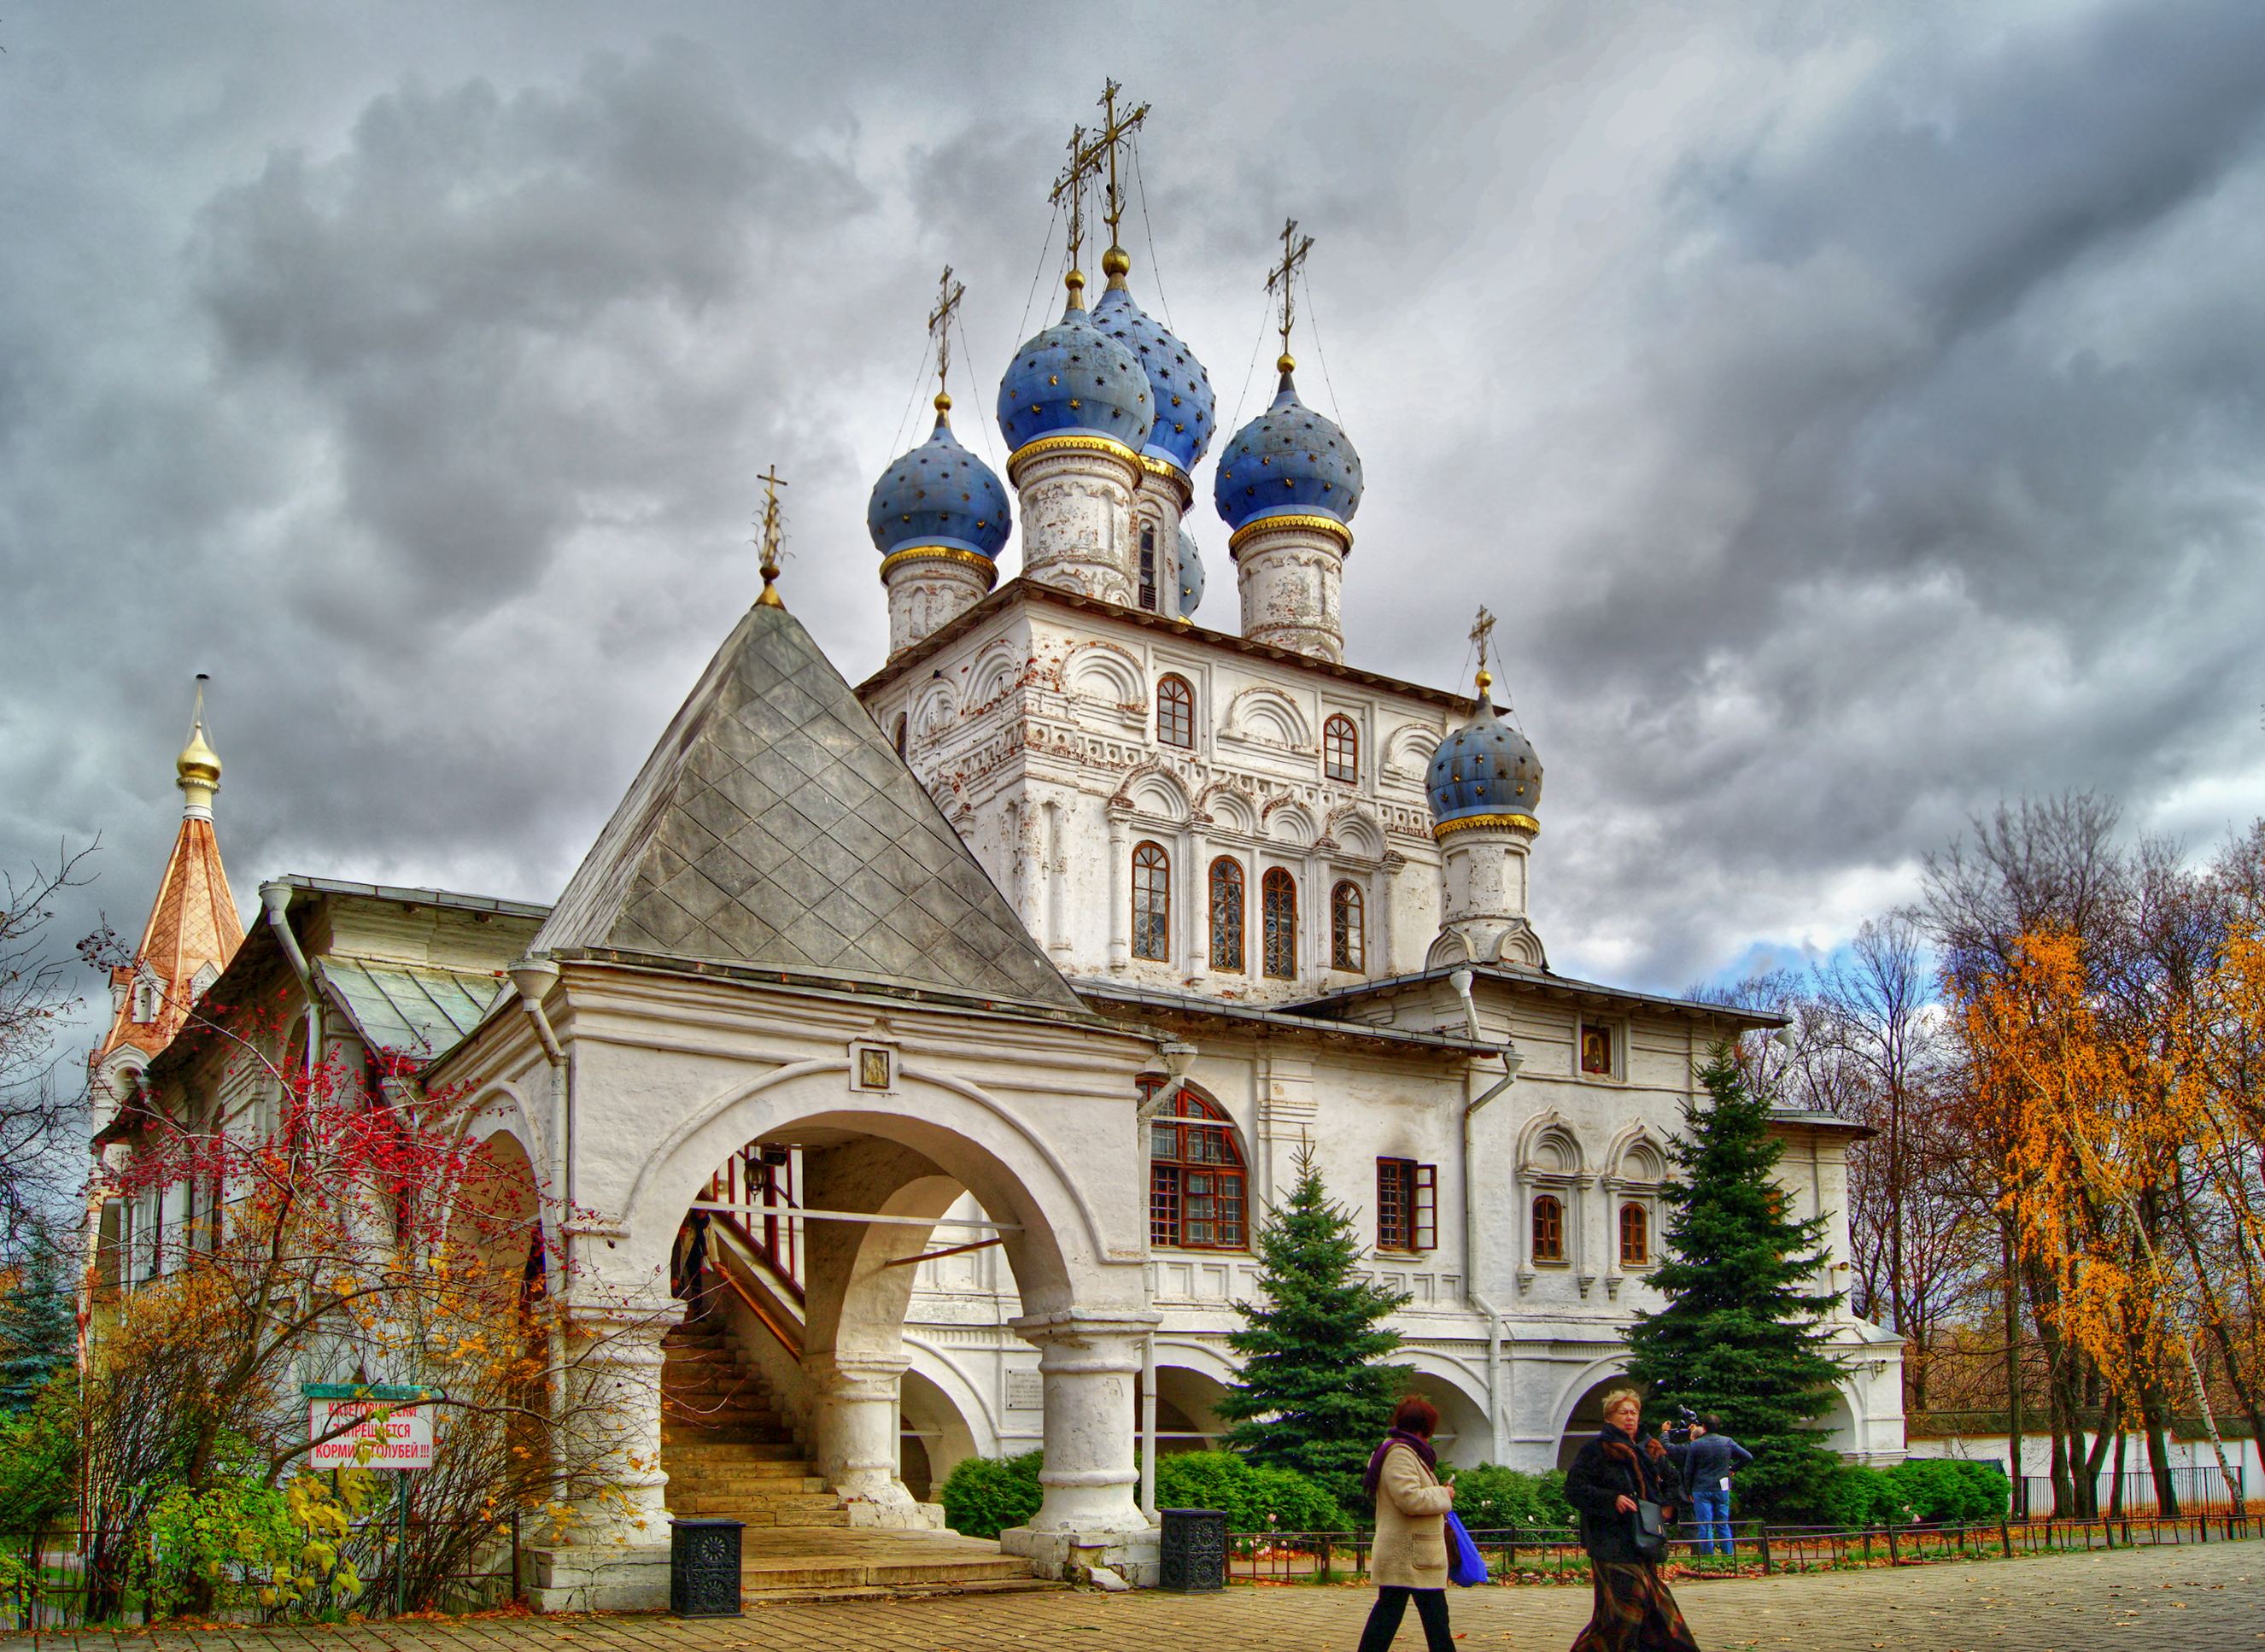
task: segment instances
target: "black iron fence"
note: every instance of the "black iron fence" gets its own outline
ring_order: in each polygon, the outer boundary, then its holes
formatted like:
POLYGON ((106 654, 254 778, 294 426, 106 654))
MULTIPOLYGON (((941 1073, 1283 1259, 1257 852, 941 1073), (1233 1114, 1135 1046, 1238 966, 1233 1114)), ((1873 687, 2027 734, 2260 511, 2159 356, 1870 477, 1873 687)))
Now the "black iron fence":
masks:
MULTIPOLYGON (((2093 1503, 2085 1506, 2076 1496, 2080 1488, 2072 1485, 2067 1507, 2057 1498, 2050 1476, 2024 1475, 2017 1492, 2016 1510, 2040 1516, 2049 1513, 2057 1517, 2136 1517, 2166 1513, 2159 1486, 2151 1469, 2126 1469, 2119 1473, 2111 1470, 2095 1476, 2093 1503)), ((2231 1483, 2215 1465, 2174 1467, 2167 1471, 2174 1512, 2179 1515, 2224 1512, 2247 1498, 2246 1469, 2236 1466, 2231 1483)))
POLYGON ((146 1624, 186 1612, 212 1621, 259 1623, 354 1611, 369 1617, 390 1616, 399 1603, 462 1609, 499 1605, 517 1597, 521 1529, 517 1514, 479 1522, 411 1520, 406 1542, 397 1519, 390 1513, 353 1523, 336 1542, 331 1563, 313 1572, 263 1561, 222 1561, 217 1574, 190 1581, 147 1540, 123 1544, 118 1532, 67 1529, 0 1534, 0 1633, 44 1633, 102 1625, 146 1624), (462 1555, 462 1561, 434 1569, 429 1557, 438 1553, 462 1555), (340 1563, 351 1568, 352 1589, 340 1586, 340 1563), (302 1586, 290 1587, 295 1572, 302 1586))
MULTIPOLYGON (((2265 1536, 2265 1518, 2220 1512, 2170 1517, 2133 1515, 2116 1520, 2064 1518, 1966 1524, 1892 1524, 1869 1527, 1780 1525, 1754 1521, 1734 1521, 1730 1541, 1705 1543, 1686 1533, 1671 1538, 1668 1562, 1696 1572, 1753 1570, 1765 1574, 2172 1544, 2199 1543, 2265 1536)), ((1238 1581, 1289 1583, 1364 1576, 1367 1569, 1371 1534, 1266 1532, 1230 1535, 1229 1576, 1238 1581)), ((1533 1526, 1469 1532, 1497 1583, 1586 1579, 1589 1563, 1572 1528, 1533 1526)))

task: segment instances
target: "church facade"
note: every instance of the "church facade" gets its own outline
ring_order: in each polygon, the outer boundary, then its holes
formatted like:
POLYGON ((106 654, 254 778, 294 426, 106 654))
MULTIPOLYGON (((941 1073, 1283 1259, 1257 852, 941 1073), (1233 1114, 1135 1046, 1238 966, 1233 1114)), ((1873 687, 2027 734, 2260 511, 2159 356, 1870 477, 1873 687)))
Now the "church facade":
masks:
MULTIPOLYGON (((269 975, 312 1029, 308 1049, 405 1050, 466 1103, 475 1131, 557 1203, 593 1317, 613 1320, 621 1410, 620 1474, 637 1517, 657 1521, 702 1481, 663 1401, 683 1302, 760 1389, 848 1525, 932 1526, 934 1489, 958 1459, 1044 1448, 1043 1507, 1007 1545, 1052 1575, 1103 1560, 1143 1572, 1153 1509, 1133 1456, 1205 1444, 1235 1365, 1226 1338, 1255 1287, 1254 1234, 1307 1154, 1360 1226, 1374 1274, 1408 1296, 1397 1325, 1451 1460, 1549 1468, 1590 1429, 1659 1254, 1668 1150, 1709 1048, 1766 1020, 1557 974, 1528 911, 1548 858, 1540 756, 1493 702, 1484 622, 1475 688, 1443 690, 1359 669, 1343 611, 1364 475, 1350 439, 1299 395, 1287 297, 1306 245, 1284 233, 1282 350, 1273 404, 1219 446, 1209 490, 1240 598, 1238 632, 1198 627, 1197 474, 1220 433, 1200 362, 1135 300, 1129 257, 1111 244, 1092 308, 1073 267, 1062 317, 1014 353, 996 395, 1005 478, 959 444, 941 389, 933 433, 877 482, 867 514, 890 624, 886 664, 853 689, 792 617, 772 584, 723 644, 557 903, 547 907, 301 877, 271 882, 244 944, 198 967, 269 975), (1001 582, 997 561, 1020 520, 1020 572, 1001 582)), ((186 1047, 107 1044, 104 1071, 141 1098, 104 1125, 108 1151, 132 1152, 129 1118, 169 1111, 218 1129, 257 1115, 186 1047)), ((1898 1340, 1849 1316, 1832 1326, 1846 1370, 1832 1443, 1866 1460, 1903 1454, 1898 1340)), ((1783 1180, 1796 1213, 1826 1216, 1833 1272, 1846 1268, 1845 1124, 1787 1111, 1783 1180)), ((120 1255, 167 1217, 162 1202, 105 1218, 120 1255)), ((1076 154, 1068 185, 1115 163, 1115 104, 1102 141, 1076 154)))

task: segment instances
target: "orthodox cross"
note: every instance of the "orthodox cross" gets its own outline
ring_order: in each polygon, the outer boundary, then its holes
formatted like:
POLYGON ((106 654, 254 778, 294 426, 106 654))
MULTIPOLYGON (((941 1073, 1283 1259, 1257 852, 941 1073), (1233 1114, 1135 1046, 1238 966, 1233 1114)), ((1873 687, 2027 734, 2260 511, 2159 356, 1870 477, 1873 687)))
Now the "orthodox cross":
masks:
POLYGON ((1476 651, 1478 662, 1476 680, 1480 695, 1484 695, 1490 688, 1494 677, 1488 666, 1492 634, 1497 621, 1484 606, 1480 606, 1468 636, 1476 651))
POLYGON ((1282 260, 1270 273, 1266 286, 1269 294, 1278 294, 1282 313, 1278 326, 1282 340, 1281 370, 1287 373, 1294 364, 1288 352, 1293 317, 1293 282, 1315 243, 1310 235, 1297 238, 1297 221, 1286 218, 1281 235, 1284 249, 1282 260))
POLYGON ((1049 200, 1059 207, 1067 195, 1069 205, 1068 244, 1072 273, 1076 273, 1080 266, 1084 230, 1083 200, 1087 181, 1097 174, 1104 158, 1102 148, 1089 142, 1088 131, 1082 126, 1074 127, 1067 147, 1070 158, 1052 186, 1049 200))
POLYGON ((1103 96, 1097 101, 1104 111, 1104 125, 1093 137, 1094 147, 1105 150, 1108 163, 1104 218, 1110 230, 1111 249, 1118 249, 1120 239, 1118 229, 1124 206, 1119 178, 1118 157, 1120 146, 1141 127, 1150 106, 1144 102, 1120 119, 1117 113, 1116 99, 1123 87, 1112 78, 1105 78, 1103 96))
POLYGON ((775 462, 768 471, 757 478, 766 485, 767 496, 761 525, 761 574, 765 584, 757 601, 761 606, 784 607, 774 587, 780 572, 779 559, 783 527, 776 489, 788 484, 776 475, 775 462))
POLYGON ((935 341, 939 386, 935 404, 939 414, 947 414, 951 404, 948 391, 948 376, 950 349, 950 327, 965 292, 964 285, 954 281, 951 266, 945 266, 940 280, 939 302, 928 318, 928 327, 935 341))

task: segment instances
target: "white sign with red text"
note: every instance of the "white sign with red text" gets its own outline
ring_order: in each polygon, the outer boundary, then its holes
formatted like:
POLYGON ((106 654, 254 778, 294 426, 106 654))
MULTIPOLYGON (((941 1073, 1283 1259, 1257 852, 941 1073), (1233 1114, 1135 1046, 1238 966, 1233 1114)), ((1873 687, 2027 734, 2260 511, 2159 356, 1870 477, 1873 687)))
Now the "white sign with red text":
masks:
POLYGON ((310 1439, 318 1440, 306 1460, 317 1468, 361 1467, 401 1470, 429 1469, 433 1464, 434 1437, 432 1415, 413 1405, 370 1400, 315 1400, 310 1401, 310 1439), (326 1439, 322 1437, 342 1427, 346 1430, 326 1439))

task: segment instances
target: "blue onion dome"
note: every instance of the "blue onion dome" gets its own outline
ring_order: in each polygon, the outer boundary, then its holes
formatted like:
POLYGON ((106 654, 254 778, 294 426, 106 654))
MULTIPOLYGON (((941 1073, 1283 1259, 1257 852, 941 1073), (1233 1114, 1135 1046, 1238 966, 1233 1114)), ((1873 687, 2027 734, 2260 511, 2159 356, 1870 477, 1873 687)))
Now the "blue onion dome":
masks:
POLYGON ((949 396, 936 396, 937 420, 929 439, 895 460, 875 485, 869 499, 868 527, 874 542, 885 556, 910 548, 943 547, 995 558, 1009 537, 1011 520, 1007 493, 992 469, 958 443, 948 423, 949 396))
POLYGON ((1285 354, 1278 364, 1282 371, 1278 395, 1268 410, 1235 433, 1220 456, 1213 495, 1219 513, 1234 530, 1266 516, 1294 513, 1322 515, 1348 524, 1358 509, 1364 484, 1359 458, 1340 427, 1299 400, 1291 373, 1295 363, 1285 354))
POLYGON ((1476 708, 1463 726, 1450 733, 1434 753, 1428 769, 1426 789, 1435 825, 1443 827, 1456 820, 1480 816, 1518 815, 1532 819, 1536 815, 1542 788, 1542 768, 1530 741, 1496 714, 1482 674, 1476 708))
POLYGON ((1001 383, 997 404, 998 422, 1012 453, 1046 435, 1079 433, 1107 436, 1138 453, 1147 445, 1154 419, 1148 378, 1132 348, 1094 327, 1081 302, 1082 278, 1072 273, 1069 300, 1062 319, 1022 345, 1001 383))
POLYGON ((1205 590, 1205 572, 1198 548, 1192 535, 1183 525, 1178 531, 1178 614, 1183 617, 1191 616, 1198 607, 1205 590))
MULTIPOLYGON (((1147 375, 1155 420, 1144 451, 1145 456, 1167 462, 1190 474, 1209 447, 1215 432, 1215 398, 1205 369, 1181 341, 1162 324, 1140 309, 1125 285, 1120 267, 1104 259, 1110 276, 1108 287, 1091 315, 1092 326, 1132 349, 1147 375)), ((1122 260, 1125 255, 1112 249, 1109 258, 1122 260)))

